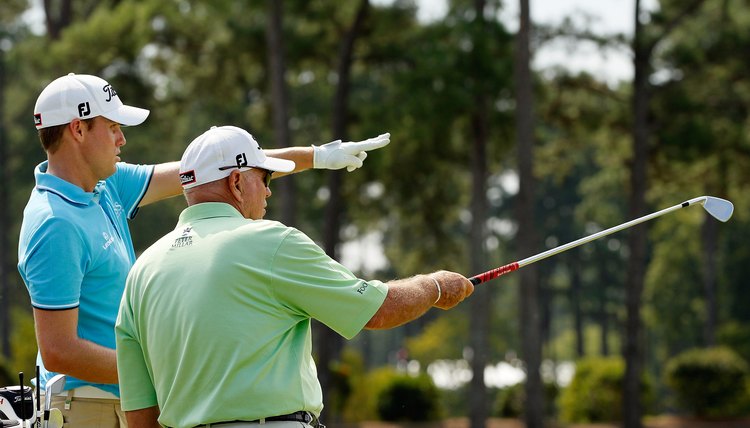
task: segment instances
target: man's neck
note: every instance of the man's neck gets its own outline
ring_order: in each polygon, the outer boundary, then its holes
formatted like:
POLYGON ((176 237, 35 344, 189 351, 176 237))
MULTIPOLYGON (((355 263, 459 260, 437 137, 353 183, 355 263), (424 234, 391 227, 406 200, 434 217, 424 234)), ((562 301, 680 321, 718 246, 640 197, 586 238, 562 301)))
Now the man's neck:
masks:
POLYGON ((65 152, 62 147, 53 154, 48 153, 48 164, 47 173, 62 179, 81 188, 87 192, 92 192, 100 179, 94 175, 89 167, 75 153, 65 152))

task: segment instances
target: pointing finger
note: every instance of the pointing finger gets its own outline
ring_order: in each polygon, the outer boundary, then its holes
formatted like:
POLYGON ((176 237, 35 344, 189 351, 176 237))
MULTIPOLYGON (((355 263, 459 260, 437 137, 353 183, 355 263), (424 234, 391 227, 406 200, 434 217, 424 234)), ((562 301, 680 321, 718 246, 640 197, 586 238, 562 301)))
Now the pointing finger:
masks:
POLYGON ((354 154, 361 151, 366 151, 378 149, 384 147, 390 143, 390 133, 385 133, 373 138, 368 139, 360 142, 355 142, 351 143, 350 149, 350 153, 354 154))

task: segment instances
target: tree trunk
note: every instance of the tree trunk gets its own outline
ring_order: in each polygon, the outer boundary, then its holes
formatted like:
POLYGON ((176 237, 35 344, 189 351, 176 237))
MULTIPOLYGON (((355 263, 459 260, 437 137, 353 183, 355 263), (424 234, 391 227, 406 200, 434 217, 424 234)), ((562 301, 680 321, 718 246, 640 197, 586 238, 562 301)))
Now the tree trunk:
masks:
POLYGON ((600 327, 600 350, 601 356, 605 356, 605 357, 610 355, 609 342, 609 318, 603 303, 601 310, 600 327))
MULTIPOLYGON (((486 385, 484 381, 484 371, 489 361, 489 344, 488 335, 490 325, 491 287, 479 285, 475 290, 471 303, 470 327, 472 355, 471 366, 473 375, 470 386, 470 411, 471 427, 483 427, 488 416, 489 400, 486 385)), ((472 118, 472 127, 474 134, 471 159, 472 171, 472 221, 470 233, 470 248, 471 272, 480 272, 486 270, 484 243, 486 236, 485 224, 487 216, 486 187, 487 168, 486 159, 486 115, 478 114, 472 118)))
MULTIPOLYGON (((699 9, 706 0, 693 0, 684 3, 684 7, 671 19, 662 24, 662 33, 647 41, 642 20, 641 0, 635 0, 635 25, 633 43, 634 76, 632 102, 633 128, 633 157, 631 161, 629 213, 632 219, 646 214, 647 169, 649 157, 650 124, 648 118, 648 106, 650 95, 649 77, 651 70, 652 55, 657 44, 679 25, 682 20, 699 9)), ((643 363, 641 320, 640 321, 641 299, 646 268, 647 246, 647 227, 642 225, 631 230, 629 235, 628 244, 630 252, 626 281, 626 333, 624 351, 626 366, 623 400, 624 428, 641 428, 643 410, 641 401, 640 388, 643 363)))
MULTIPOLYGON (((285 78, 286 69, 285 62, 285 53, 283 39, 283 0, 267 0, 267 4, 269 17, 266 28, 269 65, 269 75, 273 120, 273 127, 275 135, 276 146, 281 148, 291 146, 289 123, 288 89, 285 78)), ((296 226, 296 188, 293 175, 289 175, 280 180, 278 186, 278 196, 281 202, 281 222, 292 227, 296 226)))
POLYGON ((717 306, 716 295, 716 256, 718 236, 717 220, 710 216, 706 216, 702 228, 702 254, 703 280, 705 292, 705 300, 707 317, 705 327, 705 335, 704 339, 706 347, 712 347, 716 345, 717 306))
MULTIPOLYGON (((354 22, 344 36, 338 53, 337 70, 338 81, 333 102, 332 130, 334 138, 341 139, 347 139, 346 130, 348 119, 348 102, 350 87, 350 74, 354 45, 369 10, 369 0, 362 0, 358 8, 354 22)), ((336 248, 339 243, 339 236, 342 220, 342 211, 343 207, 341 191, 341 181, 343 172, 339 170, 329 172, 329 184, 330 198, 326 210, 326 221, 324 233, 324 249, 329 256, 336 258, 336 248)))
MULTIPOLYGON (((470 267, 472 272, 480 272, 486 270, 486 258, 484 249, 488 204, 486 195, 487 169, 487 144, 489 131, 488 114, 488 103, 486 95, 482 89, 484 76, 480 74, 480 62, 487 59, 483 58, 485 25, 484 18, 485 0, 474 0, 476 15, 473 31, 475 43, 472 61, 474 61, 477 73, 472 76, 475 84, 474 103, 475 107, 471 114, 472 149, 470 158, 472 178, 471 203, 472 220, 470 229, 469 240, 470 267)), ((484 428, 489 414, 489 397, 484 378, 485 369, 489 361, 489 344, 488 335, 490 323, 491 287, 480 285, 471 300, 470 333, 472 356, 470 363, 473 375, 470 384, 470 406, 469 411, 471 428, 484 428)))
POLYGON ((63 29, 67 27, 71 23, 72 17, 72 0, 60 0, 56 1, 52 0, 44 0, 43 3, 45 14, 45 21, 48 37, 53 40, 58 40, 63 29))
MULTIPOLYGON (((517 107, 516 118, 517 123, 519 184, 517 215, 519 227, 517 236, 519 253, 523 256, 534 253, 537 241, 534 222, 534 196, 535 180, 533 174, 533 147, 534 143, 533 92, 530 63, 531 59, 530 44, 531 31, 530 0, 520 0, 520 22, 516 47, 515 70, 517 107)), ((541 363, 541 351, 539 301, 539 285, 537 267, 530 265, 520 271, 520 334, 522 342, 522 357, 526 365, 526 371, 524 420, 527 428, 543 428, 544 407, 542 383, 539 370, 541 363)))
POLYGON ((576 343, 576 354, 579 358, 584 356, 584 342, 583 317, 580 301, 582 296, 581 289, 582 279, 581 281, 580 263, 578 258, 571 258, 571 286, 570 293, 571 307, 573 312, 576 343))
MULTIPOLYGON (((350 88, 350 75, 355 41, 360 33, 369 9, 369 0, 361 0, 354 21, 348 31, 344 34, 338 54, 337 67, 338 80, 333 105, 332 131, 334 138, 347 139, 346 131, 348 120, 348 104, 350 88)), ((343 176, 343 170, 329 171, 328 187, 330 192, 330 198, 326 207, 324 233, 324 251, 334 259, 338 259, 337 248, 340 241, 340 231, 345 208, 341 192, 341 187, 343 176)), ((343 344, 343 338, 323 324, 315 323, 315 329, 318 366, 318 377, 324 392, 324 397, 334 398, 341 391, 334 391, 330 364, 339 358, 343 344)), ((340 420, 339 410, 332 407, 327 407, 329 418, 334 421, 340 420)))
MULTIPOLYGON (((628 242, 630 253, 627 267, 626 284, 626 329, 624 353, 626 364, 623 399, 624 428, 641 428, 642 408, 640 389, 640 380, 642 373, 642 338, 640 313, 641 309, 641 299, 645 274, 647 226, 641 225, 630 230, 628 242)), ((633 116, 633 155, 630 166, 630 181, 629 214, 630 218, 637 218, 646 214, 645 194, 647 186, 648 141, 650 136, 648 120, 648 82, 650 54, 643 40, 643 27, 640 16, 640 0, 636 0, 635 11, 635 28, 633 45, 634 59, 634 77, 632 106, 633 116)))
POLYGON ((608 300, 607 299, 606 287, 612 282, 606 272, 606 265, 600 272, 600 281, 601 287, 598 292, 598 305, 597 318, 600 328, 600 354, 607 357, 610 353, 608 338, 609 338, 609 315, 607 309, 608 300))
POLYGON ((5 94, 5 52, 0 48, 0 178, 4 184, 0 188, 0 208, 0 231, 4 231, 0 235, 0 324, 1 328, 0 333, 1 340, 0 347, 1 354, 7 360, 11 358, 10 339, 10 320, 9 279, 10 274, 9 265, 10 249, 7 231, 11 230, 9 214, 9 200, 8 189, 11 183, 8 168, 7 156, 9 151, 7 146, 4 108, 5 94))
MULTIPOLYGON (((486 98, 478 94, 474 99, 478 110, 472 114, 472 131, 474 137, 471 156, 472 186, 471 206, 472 214, 472 220, 470 234, 470 244, 471 272, 480 272, 486 269, 484 246, 486 235, 485 223, 487 218, 486 182, 487 176, 486 148, 487 138, 486 98)), ((470 415, 472 427, 483 427, 488 416, 488 399, 487 390, 484 380, 484 371, 489 361, 489 346, 488 335, 490 323, 491 287, 479 285, 475 291, 471 304, 471 345, 473 352, 471 363, 473 375, 470 386, 472 400, 470 400, 470 415)))
MULTIPOLYGON (((538 292, 538 296, 540 312, 540 328, 539 333, 541 350, 545 345, 551 342, 551 327, 553 315, 553 301, 555 297, 555 291, 544 286, 543 284, 547 284, 552 273, 552 272, 548 265, 546 270, 544 266, 538 266, 538 278, 537 280, 539 285, 538 292)), ((553 263, 548 264, 553 266, 553 263)))
MULTIPOLYGON (((705 342, 706 346, 711 347, 716 345, 716 331, 718 322, 717 281, 717 262, 716 255, 718 251, 719 232, 718 227, 719 223, 715 219, 706 214, 702 230, 703 274, 704 290, 705 288, 706 310, 707 316, 705 330, 705 342)), ((726 172, 728 169, 728 162, 726 154, 719 153, 719 169, 720 173, 717 185, 706 190, 714 191, 718 194, 724 196, 726 192, 727 184, 727 179, 726 172)), ((729 11, 723 10, 722 13, 725 14, 729 11)))

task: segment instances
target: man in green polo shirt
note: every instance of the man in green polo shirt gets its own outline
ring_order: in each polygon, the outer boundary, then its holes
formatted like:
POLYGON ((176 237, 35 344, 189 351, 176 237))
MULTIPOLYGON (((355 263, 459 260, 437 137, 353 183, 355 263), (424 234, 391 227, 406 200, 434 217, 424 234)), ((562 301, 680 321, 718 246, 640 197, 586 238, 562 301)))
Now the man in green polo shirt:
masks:
POLYGON ((322 405, 322 394, 311 352, 311 319, 316 318, 349 340, 362 330, 392 328, 417 318, 433 306, 448 310, 473 293, 473 285, 460 274, 444 271, 385 283, 360 279, 327 255, 306 234, 277 222, 263 220, 271 173, 293 171, 295 162, 267 157, 250 134, 239 128, 227 126, 208 130, 189 145, 181 160, 180 175, 188 205, 181 215, 176 228, 143 253, 129 274, 116 327, 117 355, 122 407, 132 427, 189 427, 218 424, 223 428, 251 426, 261 422, 279 427, 317 426, 322 405))

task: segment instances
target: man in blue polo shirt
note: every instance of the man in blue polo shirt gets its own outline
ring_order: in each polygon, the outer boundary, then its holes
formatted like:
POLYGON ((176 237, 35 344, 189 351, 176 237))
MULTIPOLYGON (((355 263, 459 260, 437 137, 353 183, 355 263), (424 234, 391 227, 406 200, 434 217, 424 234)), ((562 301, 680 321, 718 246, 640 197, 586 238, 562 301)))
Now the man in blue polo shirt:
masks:
MULTIPOLYGON (((55 402, 55 406, 63 409, 67 427, 116 427, 127 425, 120 408, 114 333, 114 325, 127 274, 136 259, 127 221, 134 217, 139 207, 181 193, 178 162, 150 165, 134 165, 121 162, 119 154, 126 142, 121 127, 137 125, 145 120, 150 111, 123 104, 114 88, 107 82, 97 76, 68 74, 53 81, 42 91, 35 106, 34 121, 48 159, 35 169, 36 184, 25 210, 19 243, 19 271, 29 291, 34 312, 42 389, 51 377, 58 373, 67 374, 66 390, 55 402)), ((294 161, 298 165, 294 172, 310 168, 355 169, 361 166, 367 151, 389 144, 389 134, 384 134, 371 140, 345 143, 338 141, 320 146, 290 148, 273 151, 273 156, 294 161)))

